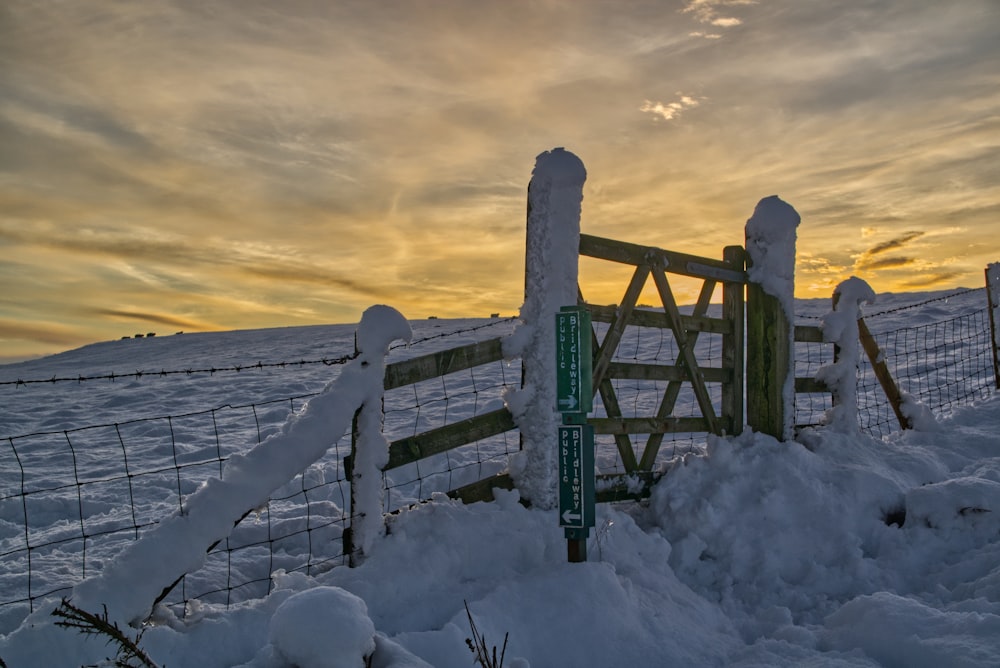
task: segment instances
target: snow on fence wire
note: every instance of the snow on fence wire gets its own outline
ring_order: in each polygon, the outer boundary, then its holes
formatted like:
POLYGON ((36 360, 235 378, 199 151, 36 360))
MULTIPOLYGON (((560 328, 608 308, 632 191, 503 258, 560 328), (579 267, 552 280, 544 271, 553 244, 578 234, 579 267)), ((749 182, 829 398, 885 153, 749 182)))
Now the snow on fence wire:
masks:
MULTIPOLYGON (((185 498, 210 479, 219 477, 228 459, 265 441, 316 392, 281 399, 7 437, 0 452, 0 632, 16 624, 44 598, 68 594, 76 584, 100 571, 107 561, 164 518, 181 508, 185 498)), ((349 562, 342 539, 356 519, 351 513, 351 491, 344 459, 349 459, 351 444, 345 438, 334 444, 324 457, 276 491, 265 504, 238 523, 232 535, 211 548, 204 567, 183 577, 162 602, 181 611, 192 601, 227 605, 268 594, 274 569, 315 573, 349 562)), ((386 390, 384 401, 386 437, 400 439, 501 408, 503 388, 520 383, 520 361, 504 362, 497 357, 493 363, 386 390)), ((504 433, 383 473, 383 506, 390 511, 493 474, 506 466, 506 457, 518 448, 517 432, 504 433)), ((493 322, 423 338, 409 344, 448 345, 449 340, 498 324, 493 322)), ((340 365, 355 358, 356 354, 343 357, 340 365)))
MULTIPOLYGON (((962 291, 912 304, 864 315, 863 319, 881 353, 881 358, 899 389, 937 414, 987 398, 997 387, 998 378, 994 369, 990 305, 981 288, 962 291)), ((813 380, 818 369, 833 362, 834 350, 830 344, 824 342, 813 326, 801 325, 796 328, 796 387, 796 423, 799 427, 819 425, 832 405, 830 394, 813 380)), ((862 431, 879 438, 902 428, 891 402, 882 388, 869 356, 862 355, 857 387, 859 425, 862 431)))

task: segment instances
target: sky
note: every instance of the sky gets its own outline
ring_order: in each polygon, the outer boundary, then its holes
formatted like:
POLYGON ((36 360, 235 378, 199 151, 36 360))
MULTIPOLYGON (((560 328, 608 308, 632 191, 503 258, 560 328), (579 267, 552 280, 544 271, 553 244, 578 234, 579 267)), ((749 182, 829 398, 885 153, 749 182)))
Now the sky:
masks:
MULTIPOLYGON (((723 246, 742 244, 744 224, 761 198, 778 194, 801 214, 796 272, 798 297, 828 297, 839 281, 856 274, 880 293, 981 286, 985 264, 1000 260, 1000 8, 996 0, 848 0, 832 3, 791 0, 569 0, 348 2, 235 0, 155 2, 5 0, 0 12, 0 363, 138 333, 240 329, 355 322, 370 304, 389 303, 410 318, 513 315, 522 303, 526 188, 537 154, 560 145, 577 154, 587 167, 582 219, 583 232, 721 259, 723 246)), ((627 270, 586 260, 580 264, 585 298, 598 303, 620 302, 627 270)), ((694 300, 697 286, 680 285, 678 299, 694 300)))

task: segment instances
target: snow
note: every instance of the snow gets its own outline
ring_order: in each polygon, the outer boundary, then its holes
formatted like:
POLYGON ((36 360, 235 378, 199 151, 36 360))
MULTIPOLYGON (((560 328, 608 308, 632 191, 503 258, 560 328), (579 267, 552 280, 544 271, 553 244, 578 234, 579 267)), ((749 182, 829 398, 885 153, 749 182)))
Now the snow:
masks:
POLYGON ((511 475, 526 498, 539 508, 555 507, 557 485, 554 449, 549 445, 561 422, 556 405, 555 343, 555 317, 562 306, 577 305, 578 285, 578 256, 583 185, 586 179, 586 169, 578 157, 560 147, 538 155, 529 188, 529 213, 527 225, 525 301, 520 312, 521 324, 504 344, 504 353, 508 358, 521 357, 525 363, 524 387, 506 394, 505 401, 524 437, 524 451, 510 462, 511 475))
MULTIPOLYGON (((157 608, 140 644, 160 666, 291 668, 291 666, 362 666, 366 654, 375 668, 466 668, 473 664, 466 604, 489 645, 500 645, 509 633, 505 667, 730 666, 875 668, 877 666, 1000 666, 1000 395, 937 417, 940 430, 895 433, 880 440, 827 427, 804 430, 796 442, 746 431, 738 437, 710 438, 707 449, 674 462, 645 503, 600 505, 586 563, 566 564, 566 546, 554 509, 524 508, 517 492, 498 492, 496 501, 465 506, 438 494, 429 502, 400 510, 389 519, 388 535, 374 537, 366 559, 356 568, 340 566, 311 574, 277 571, 269 595, 230 605, 192 603, 185 618, 157 608)), ((29 432, 28 412, 39 425, 66 418, 93 422, 104 410, 192 410, 229 400, 214 382, 264 384, 277 396, 288 396, 302 377, 287 373, 270 377, 236 374, 225 380, 151 377, 117 385, 3 388, 3 412, 19 417, 15 434, 29 432), (182 382, 184 391, 155 397, 182 382)), ((96 665, 114 652, 100 639, 53 627, 54 599, 0 640, 0 657, 11 667, 96 665)), ((220 491, 238 483, 240 502, 260 503, 262 489, 285 478, 284 470, 305 466, 307 455, 287 446, 276 456, 258 461, 249 449, 218 482, 195 492, 184 502, 188 519, 216 513, 220 532, 243 510, 220 491)), ((206 528, 164 544, 159 538, 134 542, 151 548, 138 559, 105 564, 107 586, 101 591, 121 619, 133 618, 139 599, 149 603, 145 581, 173 563, 204 553, 206 541, 218 534, 206 528)), ((93 346, 75 354, 31 363, 37 377, 118 352, 120 369, 146 368, 145 350, 175 369, 194 338, 166 337, 152 347, 93 346)), ((303 442, 322 432, 326 444, 342 429, 350 411, 331 398, 332 390, 309 401, 308 407, 264 444, 303 442)), ((320 329, 206 336, 198 343, 218 359, 256 337, 293 359, 315 347, 320 329)), ((356 399, 375 396, 367 374, 375 375, 382 362, 362 369, 388 346, 389 338, 366 350, 357 361, 320 370, 356 399)), ((405 338, 405 330, 388 317, 374 329, 387 337, 405 338)), ((0 539, 17 530, 11 515, 0 516, 0 539)), ((162 536, 168 529, 149 529, 142 536, 162 536)))
MULTIPOLYGON (((293 594, 277 608, 269 623, 269 643, 258 656, 278 655, 284 662, 270 662, 275 666, 294 665, 300 668, 365 668, 365 659, 375 651, 375 626, 367 614, 367 607, 362 599, 338 587, 319 586, 293 594)), ((268 663, 257 662, 252 664, 264 668, 268 663)))
MULTIPOLYGON (((359 552, 359 559, 370 553, 375 541, 384 533, 382 493, 382 470, 388 462, 389 442, 382 432, 382 382, 385 372, 385 357, 392 342, 398 340, 409 342, 412 338, 412 329, 401 313, 389 306, 380 305, 368 308, 363 315, 357 331, 357 347, 360 353, 359 364, 364 370, 366 383, 347 387, 348 391, 363 392, 351 404, 361 404, 362 408, 358 416, 358 439, 352 476, 354 484, 353 541, 359 552)), ((331 430, 331 434, 338 438, 342 431, 331 430)))
POLYGON ((746 249, 749 257, 748 278, 751 282, 761 285, 766 293, 779 299, 786 315, 790 320, 794 315, 794 278, 796 231, 801 219, 793 207, 775 195, 760 200, 756 206, 753 214, 746 224, 746 249))
POLYGON ((853 276, 838 285, 834 292, 836 304, 834 310, 823 317, 821 324, 824 341, 836 344, 840 351, 836 361, 819 369, 815 377, 827 385, 834 397, 834 406, 828 411, 826 423, 833 429, 849 433, 858 433, 857 377, 861 359, 858 319, 862 317, 861 304, 875 304, 876 298, 874 290, 863 280, 853 276))

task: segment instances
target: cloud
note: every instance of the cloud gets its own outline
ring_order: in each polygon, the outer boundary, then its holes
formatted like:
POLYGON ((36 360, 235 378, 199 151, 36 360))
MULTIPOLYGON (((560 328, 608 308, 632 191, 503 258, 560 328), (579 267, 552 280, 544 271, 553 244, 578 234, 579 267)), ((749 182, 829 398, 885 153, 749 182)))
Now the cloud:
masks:
POLYGON ((755 0, 688 0, 681 13, 690 13, 701 23, 722 27, 732 27, 743 24, 740 18, 719 15, 719 8, 725 8, 757 4, 755 0))
POLYGON ((900 236, 881 243, 877 244, 866 251, 866 255, 870 256, 886 252, 900 248, 908 243, 925 235, 926 233, 922 231, 909 231, 900 236))
POLYGON ((680 96, 676 102, 664 103, 659 101, 655 102, 647 100, 639 107, 639 111, 645 113, 650 113, 657 117, 667 121, 673 120, 679 116, 685 110, 699 106, 699 100, 687 95, 679 94, 680 96))
POLYGON ((187 319, 160 313, 133 311, 114 309, 92 309, 91 314, 98 316, 105 316, 118 319, 135 320, 168 325, 175 327, 182 327, 193 330, 207 330, 216 329, 212 325, 187 319))
POLYGON ((88 341, 87 335, 68 326, 62 324, 38 322, 16 321, 5 319, 0 319, 0 341, 7 340, 29 341, 62 347, 82 344, 88 341))
POLYGON ((923 231, 908 231, 894 238, 875 244, 858 255, 855 262, 855 269, 860 270, 908 266, 914 262, 914 258, 901 257, 891 258, 883 258, 875 257, 885 253, 899 249, 928 234, 923 231))
POLYGON ((862 263, 856 264, 856 268, 868 270, 892 268, 899 268, 913 265, 919 261, 915 258, 909 257, 888 257, 890 258, 871 259, 867 259, 862 263))
MULTIPOLYGON (((514 309, 521 302, 525 189, 536 154, 563 145, 583 158, 589 173, 583 212, 584 231, 711 256, 742 239, 742 224, 759 197, 778 191, 802 212, 801 247, 829 257, 801 264, 812 280, 859 267, 883 269, 888 290, 909 275, 919 280, 948 267, 915 265, 911 258, 959 256, 970 265, 995 256, 1000 162, 995 140, 1000 100, 996 79, 996 4, 849 0, 840 3, 730 0, 540 3, 316 3, 212 2, 108 3, 80 0, 53 9, 44 3, 2 3, 7 28, 0 42, 0 82, 0 251, 20 264, 0 275, 0 317, 35 322, 74 316, 73 305, 245 326, 353 319, 373 300, 441 315, 514 309)), ((112 336, 122 325, 107 314, 104 331, 112 336)))
POLYGON ((903 287, 913 289, 924 289, 939 286, 944 286, 955 279, 965 275, 965 272, 955 271, 943 271, 930 274, 925 274, 906 279, 900 283, 903 287))

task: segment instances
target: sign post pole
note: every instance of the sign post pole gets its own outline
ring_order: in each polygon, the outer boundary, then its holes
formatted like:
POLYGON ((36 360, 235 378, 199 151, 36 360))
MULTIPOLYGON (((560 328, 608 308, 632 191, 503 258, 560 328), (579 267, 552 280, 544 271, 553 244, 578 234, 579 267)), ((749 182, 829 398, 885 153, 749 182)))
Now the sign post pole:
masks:
POLYGON ((556 315, 556 344, 557 409, 562 415, 563 425, 558 428, 559 494, 559 520, 566 533, 568 562, 585 562, 587 558, 586 546, 590 527, 595 526, 595 475, 593 427, 587 423, 587 413, 592 410, 592 371, 591 328, 589 312, 581 306, 565 306, 556 315))

